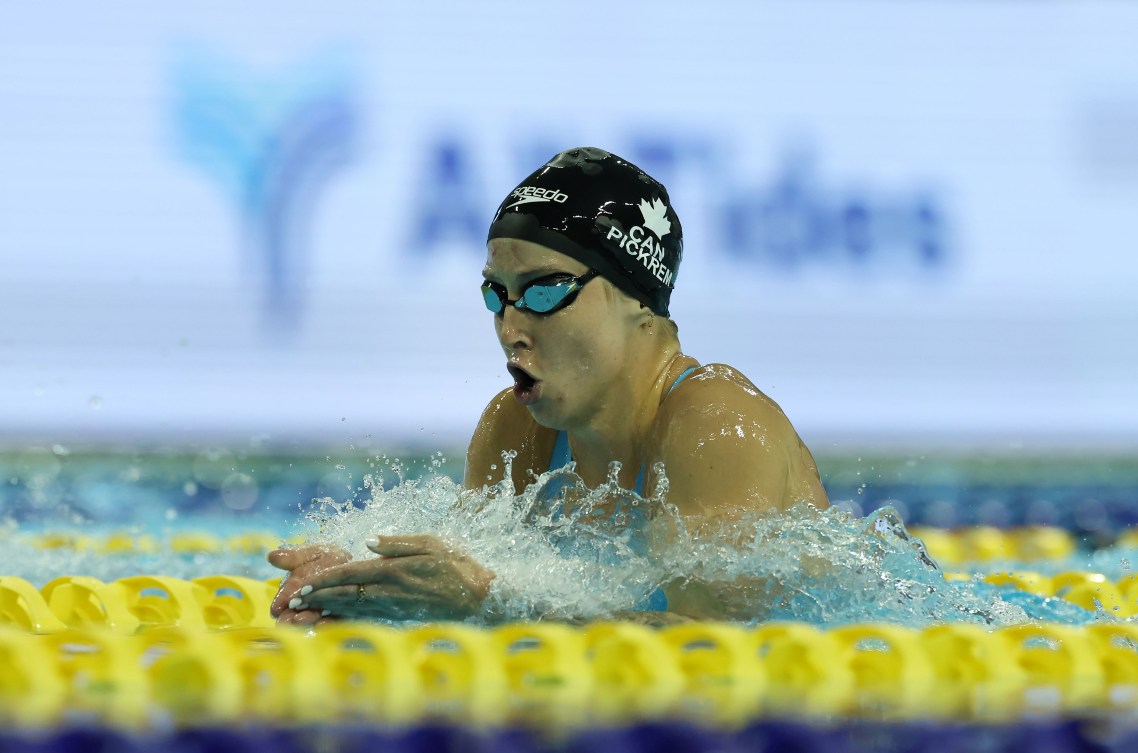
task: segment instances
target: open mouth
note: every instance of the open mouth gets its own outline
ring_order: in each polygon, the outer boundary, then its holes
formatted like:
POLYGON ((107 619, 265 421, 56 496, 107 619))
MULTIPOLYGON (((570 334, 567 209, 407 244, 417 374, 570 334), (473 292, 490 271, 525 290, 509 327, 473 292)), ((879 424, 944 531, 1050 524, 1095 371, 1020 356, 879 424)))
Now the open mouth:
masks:
POLYGON ((537 388, 539 380, 536 379, 525 370, 512 364, 508 364, 507 369, 515 382, 514 393, 517 399, 524 404, 528 404, 536 400, 539 391, 537 388))
POLYGON ((537 380, 530 375, 527 371, 517 366, 511 364, 506 366, 515 382, 515 389, 531 390, 537 380))

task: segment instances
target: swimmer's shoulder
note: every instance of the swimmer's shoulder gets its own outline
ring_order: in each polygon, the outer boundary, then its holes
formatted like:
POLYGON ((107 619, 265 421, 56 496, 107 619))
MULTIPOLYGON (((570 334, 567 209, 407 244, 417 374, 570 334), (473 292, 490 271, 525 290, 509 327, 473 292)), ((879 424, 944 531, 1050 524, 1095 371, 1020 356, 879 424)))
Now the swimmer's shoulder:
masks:
POLYGON ((822 507, 828 506, 812 455, 778 403, 759 389, 740 370, 725 364, 706 364, 699 367, 671 391, 661 405, 655 423, 653 456, 677 468, 687 465, 709 469, 714 465, 720 466, 719 472, 743 481, 749 471, 764 477, 764 483, 774 475, 781 476, 785 485, 780 490, 770 489, 765 496, 769 505, 784 508, 804 499, 822 507))
POLYGON ((775 401, 756 387, 751 380, 736 368, 726 364, 713 363, 700 365, 667 395, 660 408, 659 415, 660 423, 665 425, 678 418, 690 417, 694 414, 712 416, 738 413, 772 427, 793 430, 784 412, 775 401))
POLYGON ((504 467, 502 453, 509 451, 518 453, 512 464, 514 487, 520 491, 534 479, 530 472, 540 473, 546 470, 556 437, 556 432, 537 424, 524 406, 518 403, 511 388, 507 388, 493 397, 481 415, 467 451, 464 484, 469 488, 480 488, 484 485, 494 485, 502 480, 504 467))

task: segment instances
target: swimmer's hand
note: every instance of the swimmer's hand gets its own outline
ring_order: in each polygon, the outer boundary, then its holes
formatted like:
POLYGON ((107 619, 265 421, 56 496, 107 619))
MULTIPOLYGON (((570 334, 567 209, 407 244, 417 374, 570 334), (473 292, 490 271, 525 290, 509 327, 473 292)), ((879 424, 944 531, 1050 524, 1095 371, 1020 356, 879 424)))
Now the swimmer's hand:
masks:
POLYGON ((479 613, 495 574, 465 553, 450 546, 434 535, 415 535, 372 537, 366 544, 379 557, 335 564, 329 567, 317 567, 297 580, 295 609, 331 617, 436 620, 462 619, 479 613))
POLYGON ((288 571, 271 605, 271 615, 283 623, 311 625, 330 619, 330 615, 323 615, 320 610, 294 608, 291 604, 299 605, 300 593, 304 585, 322 571, 351 561, 351 555, 339 548, 322 546, 305 546, 293 549, 282 548, 271 551, 267 557, 270 564, 280 569, 288 571))

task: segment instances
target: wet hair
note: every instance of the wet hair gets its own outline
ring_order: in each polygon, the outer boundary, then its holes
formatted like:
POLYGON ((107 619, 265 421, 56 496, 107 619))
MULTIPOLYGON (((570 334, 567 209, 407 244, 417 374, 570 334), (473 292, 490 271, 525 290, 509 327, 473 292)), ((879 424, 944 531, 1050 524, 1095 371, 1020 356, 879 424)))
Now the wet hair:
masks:
POLYGON ((682 256, 682 228, 664 186, 635 165, 602 149, 582 147, 561 152, 525 179, 501 203, 490 226, 487 239, 508 238, 531 241, 569 256, 596 270, 610 282, 660 316, 668 317, 671 295, 682 256))

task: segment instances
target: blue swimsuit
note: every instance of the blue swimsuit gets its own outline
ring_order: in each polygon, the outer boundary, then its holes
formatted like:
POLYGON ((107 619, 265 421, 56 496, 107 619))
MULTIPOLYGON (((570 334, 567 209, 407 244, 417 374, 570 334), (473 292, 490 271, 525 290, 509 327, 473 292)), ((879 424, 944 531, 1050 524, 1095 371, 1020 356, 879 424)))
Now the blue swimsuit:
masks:
MULTIPOLYGON (((559 431, 557 435, 548 470, 553 471, 564 467, 573 461, 571 449, 569 444, 567 432, 559 431)), ((660 589, 656 589, 643 604, 639 605, 638 609, 645 611, 666 611, 668 607, 667 595, 660 589)), ((639 470, 634 489, 637 495, 643 496, 643 488, 645 472, 643 464, 639 470)), ((687 377, 696 370, 696 367, 690 367, 679 375, 668 390, 668 395, 687 377)))

